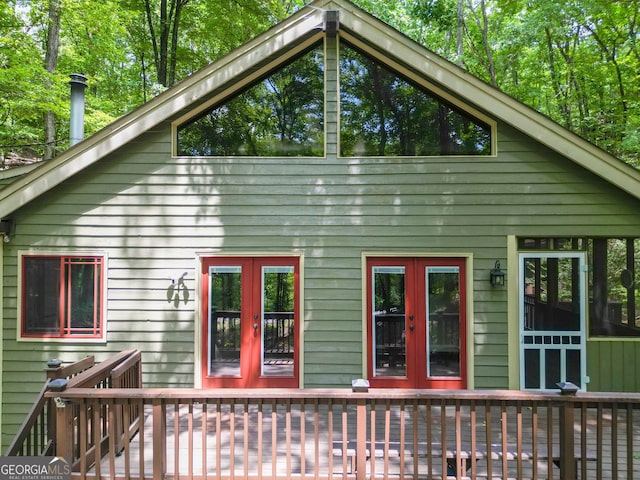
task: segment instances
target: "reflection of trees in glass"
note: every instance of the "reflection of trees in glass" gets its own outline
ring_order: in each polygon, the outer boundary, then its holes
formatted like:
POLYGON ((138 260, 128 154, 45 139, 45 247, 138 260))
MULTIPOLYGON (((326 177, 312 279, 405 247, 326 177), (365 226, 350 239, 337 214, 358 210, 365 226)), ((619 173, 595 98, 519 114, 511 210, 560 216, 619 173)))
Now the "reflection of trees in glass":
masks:
POLYGON ((341 154, 345 156, 368 155, 474 155, 491 153, 491 138, 490 127, 480 122, 427 92, 410 83, 371 58, 353 49, 343 46, 341 50, 340 72, 341 76, 341 154))
POLYGON ((374 295, 375 293, 374 306, 375 312, 404 313, 405 297, 405 274, 397 272, 393 273, 374 272, 374 295))
POLYGON ((220 272, 212 273, 211 278, 211 299, 212 307, 220 311, 234 311, 239 312, 241 308, 241 273, 239 268, 237 272, 220 272))
POLYGON ((322 49, 316 48, 237 96, 216 107, 178 130, 178 154, 214 156, 239 155, 262 156, 322 156, 324 143, 323 128, 324 98, 322 49))
POLYGON ((264 274, 264 312, 294 312, 294 279, 293 268, 291 271, 283 272, 269 272, 264 274))
POLYGON ((70 322, 71 328, 91 328, 94 324, 94 312, 99 312, 99 305, 95 304, 100 300, 95 291, 95 276, 99 274, 99 265, 96 266, 93 259, 77 259, 70 262, 66 267, 66 274, 69 278, 71 289, 71 297, 66 308, 71 309, 70 322))
POLYGON ((429 293, 428 301, 430 313, 459 313, 460 294, 459 289, 459 277, 458 273, 444 273, 438 272, 436 273, 429 273, 428 279, 429 293))
POLYGON ((640 327, 640 317, 638 313, 640 305, 640 239, 607 239, 607 268, 606 275, 607 289, 607 299, 608 303, 620 306, 621 314, 621 322, 633 326, 640 327))

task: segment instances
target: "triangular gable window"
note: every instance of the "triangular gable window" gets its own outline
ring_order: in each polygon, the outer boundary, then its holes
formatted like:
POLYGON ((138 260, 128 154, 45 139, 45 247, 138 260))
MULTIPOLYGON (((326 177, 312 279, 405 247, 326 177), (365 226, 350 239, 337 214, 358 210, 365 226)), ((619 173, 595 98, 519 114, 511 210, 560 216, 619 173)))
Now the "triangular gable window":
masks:
POLYGON ((400 76, 372 58, 342 43, 340 64, 341 102, 340 152, 342 156, 421 156, 454 155, 491 155, 491 129, 489 125, 474 118, 465 112, 400 76))
MULTIPOLYGON (((455 156, 492 155, 492 128, 488 122, 478 119, 483 115, 469 113, 440 91, 440 96, 356 48, 341 42, 339 62, 333 51, 327 58, 329 70, 339 69, 339 82, 325 80, 324 45, 318 44, 290 62, 231 96, 178 127, 177 132, 177 155, 194 156, 321 157, 325 155, 325 135, 331 139, 340 138, 338 150, 342 157, 367 156, 455 156), (339 88, 339 122, 330 122, 326 127, 332 130, 325 134, 325 90, 330 100, 338 97, 339 88)), ((333 42, 332 49, 336 48, 338 42, 333 42)))
POLYGON ((318 46, 238 95, 216 106, 178 129, 177 155, 200 156, 324 156, 324 73, 323 50, 318 46))

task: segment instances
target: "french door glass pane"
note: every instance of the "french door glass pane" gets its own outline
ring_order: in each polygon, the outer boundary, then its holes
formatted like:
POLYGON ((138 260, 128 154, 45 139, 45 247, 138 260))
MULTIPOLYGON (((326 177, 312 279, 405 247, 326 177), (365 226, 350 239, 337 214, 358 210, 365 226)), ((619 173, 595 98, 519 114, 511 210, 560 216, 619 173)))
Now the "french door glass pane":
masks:
POLYGON ((294 266, 262 266, 262 376, 294 376, 294 320, 294 266))
POLYGON ((210 266, 209 271, 210 280, 209 339, 209 368, 208 375, 213 376, 240 376, 240 350, 241 344, 240 340, 241 324, 241 288, 242 268, 238 266, 210 266))
POLYGON ((373 350, 375 358, 374 371, 374 376, 406 376, 406 351, 405 310, 405 266, 375 266, 372 272, 373 321, 374 343, 373 350))
POLYGON ((426 267, 427 321, 427 376, 432 377, 457 377, 461 376, 460 347, 460 281, 459 267, 445 267, 426 267))

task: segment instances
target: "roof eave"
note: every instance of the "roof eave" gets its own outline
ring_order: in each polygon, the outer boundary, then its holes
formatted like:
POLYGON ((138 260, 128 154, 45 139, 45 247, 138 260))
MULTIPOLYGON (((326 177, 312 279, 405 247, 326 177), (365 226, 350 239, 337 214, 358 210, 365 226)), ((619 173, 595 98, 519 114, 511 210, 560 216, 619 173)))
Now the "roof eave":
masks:
POLYGON ((176 84, 171 88, 52 159, 42 164, 30 173, 0 191, 0 219, 7 217, 19 208, 93 164, 145 132, 166 121, 184 109, 235 77, 249 71, 262 59, 296 44, 300 38, 306 37, 313 32, 320 33, 323 26, 324 12, 320 9, 309 6, 302 9, 291 17, 250 41, 213 63, 176 84), (245 61, 239 62, 240 57, 245 61))
POLYGON ((435 84, 443 85, 466 101, 491 112, 494 118, 513 127, 640 200, 640 172, 518 101, 494 88, 388 26, 352 4, 338 0, 319 0, 302 9, 291 17, 222 58, 192 75, 157 97, 19 179, 0 191, 0 219, 8 216, 22 206, 131 141, 143 133, 168 120, 236 77, 249 71, 263 59, 290 48, 312 32, 321 33, 325 17, 324 10, 335 9, 340 11, 340 29, 342 36, 354 35, 371 43, 378 50, 400 61, 435 84))
POLYGON ((457 92, 461 97, 475 105, 490 111, 491 116, 515 128, 544 145, 604 179, 640 200, 640 171, 591 143, 526 105, 477 78, 463 69, 434 53, 400 33, 393 30, 381 21, 375 19, 356 7, 352 7, 341 11, 340 22, 343 33, 350 34, 360 38, 375 40, 375 47, 408 66, 436 84, 445 85, 449 91, 457 92))

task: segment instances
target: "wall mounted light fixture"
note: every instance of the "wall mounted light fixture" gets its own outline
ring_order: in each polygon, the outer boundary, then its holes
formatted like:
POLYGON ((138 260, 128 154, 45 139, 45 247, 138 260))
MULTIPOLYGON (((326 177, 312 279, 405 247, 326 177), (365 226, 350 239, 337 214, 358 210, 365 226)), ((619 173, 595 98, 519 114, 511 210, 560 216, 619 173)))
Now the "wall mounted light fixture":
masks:
POLYGON ((15 223, 10 219, 0 221, 0 235, 2 235, 5 243, 8 243, 14 235, 15 231, 15 223))
POLYGON ((500 268, 500 261, 496 260, 494 268, 490 272, 490 282, 492 286, 503 286, 505 283, 505 278, 506 274, 500 268))

